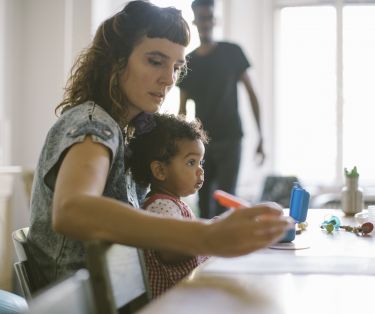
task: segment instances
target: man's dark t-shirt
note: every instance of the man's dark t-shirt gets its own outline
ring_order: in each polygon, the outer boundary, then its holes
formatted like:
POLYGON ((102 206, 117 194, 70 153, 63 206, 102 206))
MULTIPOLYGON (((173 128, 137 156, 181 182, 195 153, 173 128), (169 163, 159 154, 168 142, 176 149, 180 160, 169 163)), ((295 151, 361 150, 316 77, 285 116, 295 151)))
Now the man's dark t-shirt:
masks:
POLYGON ((218 42, 216 46, 209 54, 202 56, 197 54, 195 50, 187 56, 188 68, 188 72, 178 84, 179 87, 187 92, 188 98, 194 100, 196 107, 196 116, 202 121, 204 128, 212 140, 217 140, 241 138, 243 134, 238 110, 237 91, 237 83, 243 73, 251 65, 248 61, 240 47, 234 44, 225 42, 218 42))

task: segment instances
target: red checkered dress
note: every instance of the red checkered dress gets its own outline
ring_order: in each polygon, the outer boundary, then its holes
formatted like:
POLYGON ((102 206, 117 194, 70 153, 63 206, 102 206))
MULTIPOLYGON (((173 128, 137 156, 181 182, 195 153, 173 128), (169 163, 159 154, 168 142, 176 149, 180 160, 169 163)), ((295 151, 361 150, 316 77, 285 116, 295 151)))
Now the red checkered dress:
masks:
MULTIPOLYGON (((205 256, 198 256, 189 258, 181 262, 174 264, 167 264, 162 262, 156 250, 144 250, 145 260, 148 276, 149 284, 151 289, 152 297, 155 298, 176 284, 202 262, 209 258, 205 256)), ((144 202, 143 208, 148 211, 166 216, 169 216, 177 218, 195 219, 195 215, 188 206, 183 201, 165 194, 154 194, 144 202)))

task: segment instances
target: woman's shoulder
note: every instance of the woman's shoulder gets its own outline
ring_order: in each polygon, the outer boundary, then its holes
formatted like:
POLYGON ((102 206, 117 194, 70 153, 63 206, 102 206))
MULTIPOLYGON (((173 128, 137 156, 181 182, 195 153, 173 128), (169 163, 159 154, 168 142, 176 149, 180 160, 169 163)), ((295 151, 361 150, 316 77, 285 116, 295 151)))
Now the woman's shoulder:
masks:
POLYGON ((96 121, 100 121, 105 122, 109 124, 118 125, 116 121, 112 118, 108 112, 104 110, 101 106, 92 101, 87 101, 83 103, 75 106, 67 110, 62 114, 60 118, 72 121, 76 121, 78 122, 84 120, 96 121))
POLYGON ((107 147, 111 150, 113 156, 119 156, 117 160, 123 159, 123 138, 121 129, 115 121, 99 106, 92 102, 86 102, 68 109, 64 111, 48 132, 42 150, 39 163, 43 163, 44 175, 57 164, 58 161, 72 145, 83 142, 86 136, 90 136, 94 142, 99 143, 107 147))
POLYGON ((91 101, 88 101, 75 106, 64 111, 52 127, 49 133, 61 132, 73 135, 78 132, 82 133, 87 129, 91 131, 95 128, 105 135, 112 135, 116 134, 118 135, 122 134, 121 128, 118 124, 103 108, 91 101))
POLYGON ((95 142, 99 142, 110 147, 114 153, 123 141, 122 136, 122 131, 118 124, 114 120, 107 112, 93 102, 86 102, 68 109, 64 111, 48 132, 45 142, 44 149, 45 149, 52 154, 56 150, 65 149, 75 143, 82 142, 87 135, 91 135, 91 136, 95 142))

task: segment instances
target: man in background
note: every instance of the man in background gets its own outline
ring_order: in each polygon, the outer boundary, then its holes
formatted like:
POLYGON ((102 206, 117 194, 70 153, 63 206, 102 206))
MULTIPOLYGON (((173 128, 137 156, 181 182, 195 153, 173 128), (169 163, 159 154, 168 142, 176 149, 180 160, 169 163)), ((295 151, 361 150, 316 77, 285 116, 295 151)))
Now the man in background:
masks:
POLYGON ((210 138, 210 142, 206 149, 204 169, 205 173, 205 182, 199 193, 199 201, 200 217, 205 218, 211 218, 227 210, 220 206, 213 200, 212 196, 214 189, 220 189, 230 193, 235 194, 241 155, 241 141, 243 134, 239 112, 237 97, 237 81, 243 82, 248 95, 259 135, 259 139, 256 152, 259 157, 259 164, 263 163, 265 156, 263 149, 263 139, 260 121, 260 111, 257 97, 253 89, 250 78, 246 70, 251 66, 239 45, 226 42, 216 42, 213 38, 213 30, 215 22, 214 13, 214 0, 196 0, 191 3, 194 14, 194 23, 197 27, 200 39, 200 46, 188 55, 188 70, 186 76, 179 82, 180 92, 180 114, 186 114, 186 103, 188 99, 194 100, 196 107, 196 117, 200 119, 210 138))

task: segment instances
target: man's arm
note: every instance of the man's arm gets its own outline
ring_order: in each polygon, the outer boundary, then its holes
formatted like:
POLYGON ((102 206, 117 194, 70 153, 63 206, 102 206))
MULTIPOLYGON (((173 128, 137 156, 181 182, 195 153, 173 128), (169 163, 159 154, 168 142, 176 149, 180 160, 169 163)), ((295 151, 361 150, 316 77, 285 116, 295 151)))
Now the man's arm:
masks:
POLYGON ((259 141, 257 146, 256 153, 259 157, 259 165, 263 164, 263 163, 265 159, 265 154, 263 150, 263 138, 260 120, 260 109, 258 99, 254 91, 251 80, 247 72, 245 71, 241 76, 240 80, 244 83, 250 102, 252 110, 254 116, 258 131, 259 135, 259 141))
POLYGON ((188 95, 186 91, 184 89, 180 88, 180 101, 179 114, 182 114, 186 116, 186 105, 188 97, 188 95))

